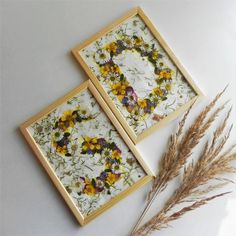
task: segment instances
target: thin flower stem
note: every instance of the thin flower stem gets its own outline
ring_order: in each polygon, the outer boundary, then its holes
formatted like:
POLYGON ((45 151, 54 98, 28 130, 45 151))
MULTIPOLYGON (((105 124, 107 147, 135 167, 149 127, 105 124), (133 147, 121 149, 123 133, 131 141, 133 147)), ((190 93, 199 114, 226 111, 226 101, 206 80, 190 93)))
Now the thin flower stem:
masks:
POLYGON ((145 208, 144 209, 141 214, 131 233, 132 236, 138 228, 143 219, 150 208, 153 202, 159 193, 160 193, 161 187, 159 187, 153 194, 151 198, 149 199, 148 200, 148 201, 145 208))

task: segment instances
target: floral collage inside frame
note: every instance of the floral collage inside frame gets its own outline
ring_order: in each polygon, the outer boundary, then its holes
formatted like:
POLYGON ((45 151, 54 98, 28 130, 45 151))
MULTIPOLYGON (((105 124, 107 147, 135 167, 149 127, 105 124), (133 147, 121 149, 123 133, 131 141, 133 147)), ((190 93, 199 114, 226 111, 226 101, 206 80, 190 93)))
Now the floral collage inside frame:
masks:
POLYGON ((97 40, 82 49, 79 53, 85 62, 96 77, 117 108, 137 136, 176 110, 196 97, 196 93, 150 31, 142 19, 137 15, 135 15, 97 40))
POLYGON ((76 206, 84 217, 88 216, 108 202, 114 197, 134 184, 147 175, 106 115, 90 91, 87 89, 78 93, 78 94, 32 124, 28 127, 28 131, 61 182, 72 199, 76 206))

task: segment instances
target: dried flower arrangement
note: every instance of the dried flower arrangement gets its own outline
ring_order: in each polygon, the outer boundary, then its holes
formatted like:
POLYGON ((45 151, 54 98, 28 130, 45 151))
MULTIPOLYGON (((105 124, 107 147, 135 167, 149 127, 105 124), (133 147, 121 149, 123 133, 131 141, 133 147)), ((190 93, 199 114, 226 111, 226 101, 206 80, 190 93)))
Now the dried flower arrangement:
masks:
POLYGON ((211 138, 205 142, 201 152, 196 160, 190 160, 193 150, 202 139, 219 114, 225 107, 227 102, 215 109, 215 107, 219 99, 225 91, 226 87, 222 92, 217 95, 203 110, 188 129, 184 133, 183 131, 187 118, 191 109, 191 106, 180 122, 176 133, 171 135, 167 150, 162 157, 159 168, 159 172, 153 183, 152 187, 148 195, 146 206, 131 234, 132 236, 147 235, 156 230, 158 231, 169 226, 170 222, 178 219, 188 212, 198 208, 203 205, 216 198, 223 196, 230 192, 225 192, 218 194, 212 194, 213 191, 221 188, 232 181, 222 177, 223 174, 236 173, 236 167, 233 167, 232 162, 236 160, 236 152, 232 152, 235 145, 233 145, 224 151, 224 147, 230 135, 232 129, 232 125, 227 129, 227 122, 230 116, 231 108, 228 111, 223 121, 215 130, 211 138), (165 190, 169 182, 178 176, 182 177, 179 185, 170 198, 166 202, 161 210, 159 211, 143 225, 139 228, 140 224, 156 197, 165 190), (186 204, 182 208, 181 204, 186 204), (177 205, 178 209, 176 210, 177 205))

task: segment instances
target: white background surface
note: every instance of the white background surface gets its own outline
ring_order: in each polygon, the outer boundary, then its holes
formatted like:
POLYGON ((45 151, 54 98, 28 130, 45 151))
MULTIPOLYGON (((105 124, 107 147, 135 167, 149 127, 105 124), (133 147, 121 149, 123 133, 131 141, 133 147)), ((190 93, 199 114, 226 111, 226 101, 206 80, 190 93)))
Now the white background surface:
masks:
MULTIPOLYGON (((164 0, 124 1, 118 0, 88 1, 1 1, 1 143, 0 153, 1 157, 1 208, 0 212, 1 220, 1 228, 0 235, 7 236, 73 236, 77 235, 86 236, 127 236, 140 213, 148 186, 144 187, 128 197, 101 216, 83 228, 80 227, 28 147, 18 131, 18 125, 55 100, 78 85, 87 78, 83 71, 70 54, 70 49, 98 31, 133 7, 140 4, 197 83, 206 95, 206 99, 193 110, 192 117, 196 116, 199 110, 221 89, 228 83, 230 84, 224 99, 232 98, 231 103, 236 103, 236 78, 235 74, 236 66, 236 1, 232 0, 178 0, 164 0)), ((200 209, 186 215, 180 220, 172 223, 173 227, 154 234, 161 236, 236 236, 236 197, 235 193, 223 199, 218 199, 200 209)), ((176 120, 138 144, 138 149, 154 171, 165 147, 169 133, 178 125, 176 120)), ((235 127, 231 139, 236 140, 235 127)), ((236 113, 234 109, 232 121, 236 119, 236 113)), ((235 185, 230 187, 236 189, 235 185)))

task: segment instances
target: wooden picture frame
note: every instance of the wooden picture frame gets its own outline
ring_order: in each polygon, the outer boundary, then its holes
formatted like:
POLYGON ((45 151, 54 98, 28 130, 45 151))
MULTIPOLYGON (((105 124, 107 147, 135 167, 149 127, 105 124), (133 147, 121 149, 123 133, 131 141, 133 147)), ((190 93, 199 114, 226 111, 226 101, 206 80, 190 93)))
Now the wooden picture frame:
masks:
POLYGON ((129 194, 145 184, 152 179, 153 174, 141 157, 133 143, 113 114, 90 80, 88 80, 22 124, 20 127, 22 133, 56 187, 59 191, 67 204, 81 225, 86 224, 129 194), (79 135, 80 132, 87 135, 102 132, 110 135, 108 138, 90 137, 79 135), (81 177, 88 160, 91 165, 86 167, 92 169, 87 171, 85 176, 81 177), (90 114, 81 108, 86 100, 86 109, 91 105, 90 114), (126 178, 127 184, 124 180, 122 176, 128 173, 128 167, 130 176, 126 178), (92 209, 85 207, 87 203, 91 204, 92 200, 94 205, 92 209), (101 173, 98 177, 95 178, 96 173, 101 173), (80 203, 78 199, 83 199, 83 203, 80 203), (90 178, 90 173, 95 176, 90 178), (114 186, 117 188, 113 191, 114 186), (108 155, 104 150, 108 151, 108 155), (104 171, 100 172, 100 168, 104 171), (82 136, 82 143, 80 140, 82 136), (100 161, 99 165, 96 164, 100 161))
MULTIPOLYGON (((199 101, 203 96, 203 94, 193 81, 188 73, 174 54, 163 38, 140 7, 137 7, 128 12, 128 13, 72 50, 73 54, 90 78, 93 83, 109 106, 114 114, 130 137, 135 144, 143 139, 175 118, 189 107, 195 100, 199 101), (145 91, 147 95, 143 97, 138 96, 136 91, 133 87, 137 86, 138 82, 144 80, 138 80, 139 74, 129 75, 130 64, 136 63, 137 53, 144 62, 139 61, 140 74, 148 75, 153 74, 155 79, 151 81, 150 92, 145 91), (141 68, 153 68, 153 71, 148 71, 143 74, 141 68), (155 41, 152 45, 145 42, 144 37, 150 38, 150 42, 155 41), (140 29, 132 29, 131 21, 133 25, 139 25, 140 29), (133 79, 134 83, 130 83, 131 79, 133 79), (153 87, 156 80, 156 88, 153 87), (131 59, 127 62, 129 56, 131 59), (157 109, 160 105, 163 107, 157 109), (170 104, 176 108, 170 107, 170 104), (164 107, 168 107, 165 111, 164 107), (123 72, 124 68, 126 73, 123 72)), ((141 96, 142 96, 142 83, 139 87, 141 96)), ((145 89, 148 82, 146 80, 145 89)))

